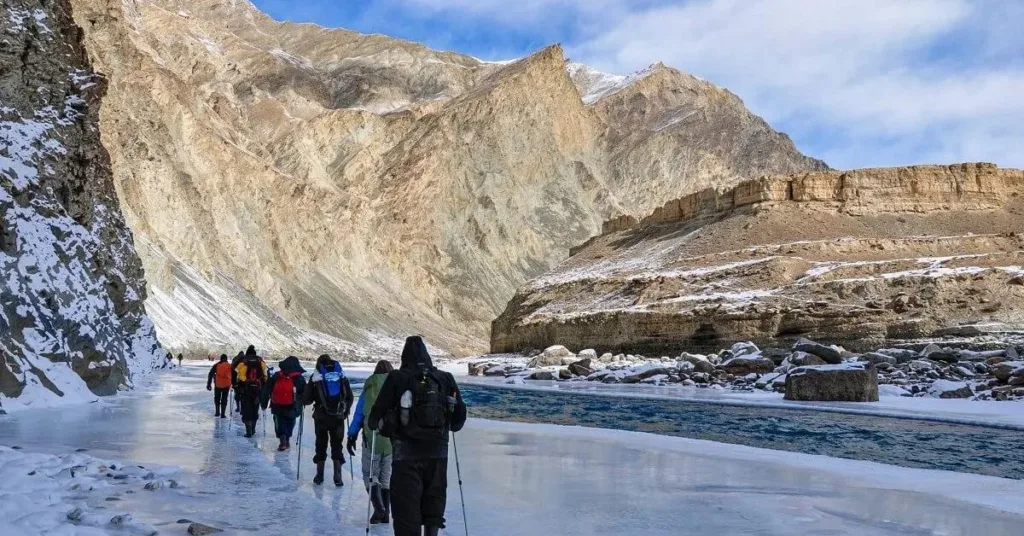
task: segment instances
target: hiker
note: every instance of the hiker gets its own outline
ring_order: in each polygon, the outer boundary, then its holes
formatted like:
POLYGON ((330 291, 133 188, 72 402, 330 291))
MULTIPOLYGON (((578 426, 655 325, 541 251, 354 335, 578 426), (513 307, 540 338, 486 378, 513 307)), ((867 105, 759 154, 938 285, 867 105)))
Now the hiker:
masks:
POLYGON ((313 460, 316 466, 316 473, 313 483, 320 486, 324 480, 324 469, 328 444, 331 449, 331 456, 333 463, 333 479, 337 487, 343 486, 341 467, 345 462, 343 448, 345 425, 354 397, 350 384, 340 364, 325 354, 318 358, 315 369, 306 388, 303 392, 302 401, 304 405, 314 404, 313 416, 315 432, 315 454, 313 460))
POLYGON ((207 390, 211 391, 211 383, 215 384, 215 417, 226 418, 226 410, 228 402, 228 395, 232 385, 232 370, 226 354, 221 354, 219 362, 212 366, 208 375, 207 390))
POLYGON ((407 337, 402 353, 400 369, 389 374, 381 388, 369 414, 369 427, 392 440, 393 458, 390 490, 393 509, 394 536, 436 536, 445 523, 449 431, 458 432, 465 424, 467 411, 453 375, 434 368, 422 336, 407 337))
POLYGON ((279 371, 271 375, 264 392, 264 409, 269 402, 274 421, 275 434, 280 441, 278 452, 287 451, 290 447, 290 440, 293 434, 296 421, 300 414, 301 405, 298 396, 305 390, 306 382, 303 376, 305 372, 298 358, 294 356, 290 356, 279 363, 279 371))
POLYGON ((166 368, 173 363, 173 357, 171 353, 167 353, 165 357, 165 362, 161 368, 166 368))
POLYGON ((370 496, 374 511, 370 519, 371 524, 386 524, 390 522, 390 488, 392 457, 392 447, 390 439, 379 436, 373 438, 374 433, 369 427, 369 420, 365 418, 373 407, 382 386, 393 367, 389 361, 381 360, 377 364, 373 374, 365 381, 363 389, 358 401, 348 430, 347 449, 350 456, 354 457, 358 434, 363 431, 362 452, 362 474, 365 486, 370 496))
POLYGON ((255 435, 256 424, 259 418, 260 405, 263 386, 267 380, 267 370, 265 362, 257 354, 254 348, 251 344, 245 352, 244 358, 236 369, 236 389, 239 393, 242 420, 246 428, 245 437, 249 438, 255 435))
POLYGON ((179 367, 183 366, 182 365, 183 358, 183 354, 179 353, 177 357, 179 367))
MULTIPOLYGON (((238 382, 237 375, 237 367, 245 359, 245 352, 239 352, 231 362, 232 378, 232 385, 236 386, 238 382)), ((234 400, 235 404, 234 413, 241 413, 241 392, 236 388, 235 390, 234 400)))

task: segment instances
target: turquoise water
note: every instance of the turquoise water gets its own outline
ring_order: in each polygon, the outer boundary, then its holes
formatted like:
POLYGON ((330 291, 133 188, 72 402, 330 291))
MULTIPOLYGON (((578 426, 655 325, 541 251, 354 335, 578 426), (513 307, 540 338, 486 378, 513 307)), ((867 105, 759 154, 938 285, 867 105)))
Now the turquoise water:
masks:
POLYGON ((1024 432, 966 425, 897 418, 738 406, 728 406, 685 401, 614 397, 464 385, 461 389, 470 409, 471 417, 497 420, 622 429, 745 445, 764 448, 879 462, 901 466, 982 474, 1024 480, 1024 432))

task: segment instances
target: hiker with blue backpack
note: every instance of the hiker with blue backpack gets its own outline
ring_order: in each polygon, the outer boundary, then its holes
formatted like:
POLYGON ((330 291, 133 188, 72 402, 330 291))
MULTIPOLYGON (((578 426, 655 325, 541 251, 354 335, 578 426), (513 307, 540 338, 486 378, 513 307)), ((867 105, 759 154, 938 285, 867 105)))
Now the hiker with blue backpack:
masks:
POLYGON ((291 355, 279 363, 279 370, 272 374, 264 389, 263 406, 265 410, 269 403, 274 422, 275 435, 280 441, 277 451, 282 452, 290 449, 290 440, 293 435, 296 419, 300 416, 302 408, 300 398, 306 387, 306 382, 303 375, 305 371, 297 357, 291 355))
POLYGON ((321 485, 324 480, 324 473, 328 445, 330 447, 333 464, 333 477, 335 485, 339 487, 343 486, 341 466, 345 463, 344 450, 345 424, 354 399, 353 391, 340 363, 325 354, 318 358, 316 366, 302 395, 302 405, 314 405, 313 415, 315 434, 315 454, 313 460, 316 466, 316 475, 313 481, 314 485, 321 485))

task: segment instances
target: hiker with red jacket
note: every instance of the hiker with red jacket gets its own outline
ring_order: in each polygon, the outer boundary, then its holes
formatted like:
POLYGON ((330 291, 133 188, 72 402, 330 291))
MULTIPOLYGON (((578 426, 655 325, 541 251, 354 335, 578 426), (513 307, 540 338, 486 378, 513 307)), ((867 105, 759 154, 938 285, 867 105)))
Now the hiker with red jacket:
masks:
POLYGON ((290 447, 290 440, 293 434, 296 421, 300 414, 301 406, 300 396, 305 389, 306 383, 304 376, 305 371, 302 367, 298 358, 294 356, 290 356, 279 363, 279 370, 271 376, 265 388, 263 405, 264 409, 269 405, 274 419, 275 435, 281 440, 277 451, 287 451, 290 447))

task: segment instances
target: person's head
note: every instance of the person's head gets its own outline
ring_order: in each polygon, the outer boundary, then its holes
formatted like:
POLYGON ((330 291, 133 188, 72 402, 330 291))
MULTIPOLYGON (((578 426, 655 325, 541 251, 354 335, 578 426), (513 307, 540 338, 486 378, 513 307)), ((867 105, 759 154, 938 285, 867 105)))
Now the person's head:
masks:
POLYGON ((332 359, 328 354, 324 354, 319 356, 316 365, 318 367, 325 367, 331 363, 332 359))
POLYGON ((393 365, 387 360, 379 360, 375 368, 374 374, 387 374, 393 371, 393 365))
POLYGON ((432 361, 422 337, 418 335, 407 337, 401 356, 401 368, 415 368, 425 366, 432 367, 432 361))
POLYGON ((228 356, 226 354, 222 354, 220 357, 220 361, 222 362, 226 362, 228 360, 228 356))
POLYGON ((257 354, 255 349, 253 345, 249 345, 247 349, 246 348, 245 356, 249 358, 256 357, 257 357, 257 354))

